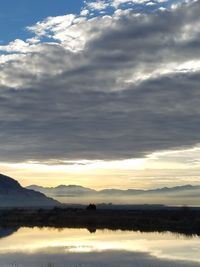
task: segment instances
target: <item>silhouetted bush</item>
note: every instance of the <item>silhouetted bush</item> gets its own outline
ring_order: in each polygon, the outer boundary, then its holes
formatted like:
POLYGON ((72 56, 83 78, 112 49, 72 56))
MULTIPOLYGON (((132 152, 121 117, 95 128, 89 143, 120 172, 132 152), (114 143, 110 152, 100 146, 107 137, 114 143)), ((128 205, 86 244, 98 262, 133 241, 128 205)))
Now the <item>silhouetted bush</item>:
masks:
POLYGON ((86 209, 87 210, 96 210, 96 205, 95 204, 91 204, 87 206, 86 209))

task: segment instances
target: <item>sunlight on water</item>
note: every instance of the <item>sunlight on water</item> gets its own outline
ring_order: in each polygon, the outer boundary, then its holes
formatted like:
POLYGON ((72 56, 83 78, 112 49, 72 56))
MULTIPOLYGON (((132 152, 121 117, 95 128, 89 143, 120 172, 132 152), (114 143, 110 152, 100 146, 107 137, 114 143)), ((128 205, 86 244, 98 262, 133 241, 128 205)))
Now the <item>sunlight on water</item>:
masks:
MULTIPOLYGON (((180 261, 187 261, 186 265, 179 265, 181 266, 200 266, 200 237, 188 237, 181 235, 169 233, 146 233, 126 231, 108 231, 110 230, 98 231, 91 233, 85 229, 76 229, 30 228, 22 228, 12 234, 6 233, 4 237, 0 239, 0 266, 13 266, 6 263, 16 259, 23 264, 18 266, 43 266, 41 265, 31 265, 30 261, 36 259, 41 264, 45 258, 52 258, 57 260, 59 267, 59 260, 65 261, 65 256, 68 256, 68 262, 74 263, 73 260, 82 260, 87 254, 87 260, 88 260, 95 255, 101 255, 105 259, 108 254, 110 259, 113 257, 125 257, 127 262, 128 257, 137 257, 139 256, 148 261, 157 260, 161 261, 159 266, 169 266, 167 265, 162 265, 162 262, 167 261, 174 261, 178 263, 180 261), (23 263, 28 256, 30 265, 23 263), (197 265, 187 265, 192 262, 197 265), (1 265, 3 261, 4 265, 1 265)), ((138 262, 140 263, 141 259, 137 258, 138 262)))

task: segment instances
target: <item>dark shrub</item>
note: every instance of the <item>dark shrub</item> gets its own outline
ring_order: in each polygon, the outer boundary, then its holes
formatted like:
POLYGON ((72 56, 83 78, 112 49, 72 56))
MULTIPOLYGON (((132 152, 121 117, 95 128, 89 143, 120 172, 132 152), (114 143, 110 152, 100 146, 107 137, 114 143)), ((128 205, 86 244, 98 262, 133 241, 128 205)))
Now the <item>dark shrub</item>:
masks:
POLYGON ((96 210, 96 205, 95 204, 91 204, 85 208, 88 210, 96 210))

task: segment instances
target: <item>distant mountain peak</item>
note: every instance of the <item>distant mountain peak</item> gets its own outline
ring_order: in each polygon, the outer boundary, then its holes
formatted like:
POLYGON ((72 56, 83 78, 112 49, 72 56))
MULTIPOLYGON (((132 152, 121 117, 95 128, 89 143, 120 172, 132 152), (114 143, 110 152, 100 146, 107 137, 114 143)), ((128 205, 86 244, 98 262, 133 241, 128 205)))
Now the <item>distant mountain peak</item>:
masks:
POLYGON ((187 185, 183 185, 171 187, 165 187, 156 189, 152 189, 152 191, 172 191, 185 190, 192 189, 197 187, 199 186, 195 186, 190 184, 185 184, 187 185))
MULTIPOLYGON (((125 190, 119 189, 113 189, 115 188, 101 190, 99 191, 78 185, 72 185, 61 185, 54 188, 54 187, 49 188, 47 187, 29 186, 28 188, 38 191, 48 196, 59 200, 65 203, 72 203, 76 204, 92 202, 101 203, 106 202, 131 204, 132 203, 144 203, 144 200, 146 203, 161 204, 168 204, 172 205, 186 203, 185 201, 191 201, 199 199, 200 191, 200 186, 192 185, 188 184, 179 186, 171 187, 166 187, 155 189, 142 190, 136 189, 129 189, 125 190)), ((192 201, 187 203, 193 203, 192 201)))
POLYGON ((55 188, 61 188, 59 189, 66 188, 85 188, 83 186, 75 185, 60 185, 55 188))

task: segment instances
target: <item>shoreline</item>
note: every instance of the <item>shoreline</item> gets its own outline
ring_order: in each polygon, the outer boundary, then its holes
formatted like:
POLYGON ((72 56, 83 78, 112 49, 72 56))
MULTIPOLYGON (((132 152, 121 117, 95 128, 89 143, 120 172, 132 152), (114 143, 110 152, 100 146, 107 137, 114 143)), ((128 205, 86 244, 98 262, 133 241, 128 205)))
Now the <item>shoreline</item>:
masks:
POLYGON ((146 232, 162 232, 171 231, 169 232, 190 235, 196 235, 200 236, 200 210, 187 208, 183 208, 158 210, 143 210, 139 209, 135 210, 89 210, 74 208, 32 209, 21 208, 9 209, 0 209, 0 227, 8 228, 23 227, 43 227, 66 228, 87 228, 90 232, 94 232, 99 229, 139 231, 146 232))

